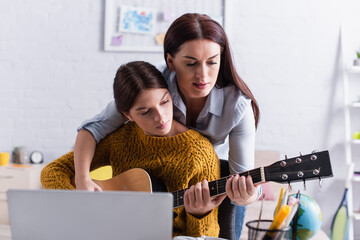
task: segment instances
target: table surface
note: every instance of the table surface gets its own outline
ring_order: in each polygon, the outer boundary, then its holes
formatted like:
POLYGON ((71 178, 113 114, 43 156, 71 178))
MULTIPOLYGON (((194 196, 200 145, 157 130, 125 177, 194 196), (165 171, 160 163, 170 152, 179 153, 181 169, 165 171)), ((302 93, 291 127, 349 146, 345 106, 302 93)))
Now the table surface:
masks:
MULTIPOLYGON (((11 235, 10 226, 8 225, 1 225, 0 223, 0 239, 3 240, 11 240, 11 235)), ((315 237, 313 238, 316 239, 329 239, 323 231, 319 231, 315 237)))

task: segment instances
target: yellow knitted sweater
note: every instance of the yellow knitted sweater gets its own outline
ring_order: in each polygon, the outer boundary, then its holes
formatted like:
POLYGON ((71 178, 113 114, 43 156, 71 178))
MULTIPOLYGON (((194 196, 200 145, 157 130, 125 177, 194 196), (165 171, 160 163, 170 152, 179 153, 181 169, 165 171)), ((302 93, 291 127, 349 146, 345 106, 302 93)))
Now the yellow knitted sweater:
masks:
MULTIPOLYGON (((129 122, 118 129, 109 135, 97 144, 93 160, 91 166, 91 170, 108 165, 112 166, 114 176, 133 168, 141 168, 145 170, 152 176, 162 180, 165 184, 169 192, 184 189, 206 179, 210 181, 220 178, 220 168, 217 156, 210 142, 198 132, 190 130, 172 137, 158 137, 146 136, 140 127, 133 122, 129 122)), ((203 235, 215 237, 219 236, 218 213, 218 208, 214 208, 209 214, 199 219, 186 212, 184 206, 173 210, 178 214, 173 223, 173 236, 182 235, 197 237, 203 235)), ((42 170, 41 177, 41 183, 45 189, 75 189, 71 182, 71 178, 75 175, 74 164, 74 157, 73 152, 69 152, 49 164, 42 170)))

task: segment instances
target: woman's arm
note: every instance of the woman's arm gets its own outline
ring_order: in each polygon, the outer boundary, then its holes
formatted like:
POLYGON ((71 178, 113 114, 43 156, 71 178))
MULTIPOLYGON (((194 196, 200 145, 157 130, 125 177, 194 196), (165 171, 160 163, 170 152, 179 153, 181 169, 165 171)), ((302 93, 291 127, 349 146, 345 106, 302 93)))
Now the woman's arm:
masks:
POLYGON ((101 188, 97 185, 91 180, 89 175, 90 167, 95 151, 96 143, 112 132, 124 123, 126 119, 123 115, 118 112, 114 101, 111 101, 103 111, 92 118, 82 123, 82 127, 79 127, 79 131, 75 143, 74 153, 75 177, 76 187, 77 189, 93 191, 101 191, 101 188))
POLYGON ((107 105, 105 109, 104 109, 98 114, 91 118, 91 119, 84 121, 78 129, 78 131, 81 129, 85 129, 92 133, 93 137, 96 141, 98 143, 106 136, 115 130, 119 127, 125 122, 127 121, 127 118, 122 114, 117 111, 116 105, 114 100, 107 105))
MULTIPOLYGON (((255 120, 250 103, 246 108, 242 117, 236 127, 231 132, 229 135, 229 160, 230 172, 235 173, 243 172, 254 168, 255 140, 255 120)), ((258 197, 258 191, 252 181, 251 177, 240 177, 237 175, 232 177, 227 181, 226 188, 227 194, 232 201, 239 205, 247 205, 255 201, 258 197)))
POLYGON ((233 174, 243 172, 254 168, 255 158, 255 121, 252 109, 250 104, 248 104, 245 109, 243 115, 237 125, 231 131, 229 135, 229 163, 230 173, 233 174))
POLYGON ((90 175, 90 167, 94 154, 96 146, 96 142, 93 136, 89 131, 81 129, 78 134, 76 140, 74 151, 75 180, 76 189, 80 190, 95 191, 102 191, 101 187, 100 187, 91 180, 90 175))

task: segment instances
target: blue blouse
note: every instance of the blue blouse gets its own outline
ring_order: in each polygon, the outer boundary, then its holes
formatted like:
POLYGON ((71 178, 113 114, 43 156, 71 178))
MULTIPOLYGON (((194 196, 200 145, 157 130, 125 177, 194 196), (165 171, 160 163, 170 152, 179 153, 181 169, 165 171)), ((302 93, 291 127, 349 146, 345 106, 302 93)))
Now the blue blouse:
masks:
MULTIPOLYGON (((233 85, 228 86, 220 89, 215 87, 211 90, 204 107, 200 113, 197 120, 195 129, 209 139, 220 159, 229 159, 230 173, 232 174, 245 171, 254 168, 255 136, 255 121, 251 104, 251 100, 233 85)), ((90 119, 83 122, 79 129, 85 129, 91 132, 97 142, 116 129, 128 120, 125 116, 118 112, 115 105, 115 101, 111 101, 102 112, 90 119)), ((157 68, 163 73, 168 84, 170 93, 173 99, 174 113, 174 119, 186 126, 186 107, 180 95, 177 87, 176 74, 172 72, 164 64, 157 68)))

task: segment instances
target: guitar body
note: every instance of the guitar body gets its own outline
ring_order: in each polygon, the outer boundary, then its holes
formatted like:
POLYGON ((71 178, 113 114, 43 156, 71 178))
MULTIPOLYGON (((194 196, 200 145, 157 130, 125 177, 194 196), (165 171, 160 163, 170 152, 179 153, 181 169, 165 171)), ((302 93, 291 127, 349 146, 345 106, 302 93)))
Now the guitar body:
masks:
POLYGON ((132 191, 151 192, 153 191, 151 179, 149 175, 145 170, 138 168, 134 168, 120 174, 110 179, 106 180, 92 180, 97 184, 105 191, 132 191))

